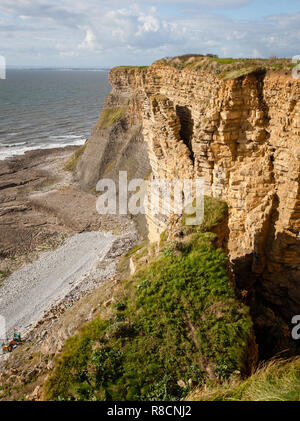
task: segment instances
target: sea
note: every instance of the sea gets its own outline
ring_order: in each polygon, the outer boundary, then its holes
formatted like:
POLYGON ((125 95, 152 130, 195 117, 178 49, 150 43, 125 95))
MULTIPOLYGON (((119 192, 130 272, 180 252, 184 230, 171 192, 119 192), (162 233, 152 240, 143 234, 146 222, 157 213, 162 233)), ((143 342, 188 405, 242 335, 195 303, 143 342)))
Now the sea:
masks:
POLYGON ((90 135, 92 129, 100 114, 106 95, 110 92, 111 87, 108 81, 108 70, 103 69, 91 70, 57 69, 8 69, 6 73, 6 79, 0 79, 0 161, 16 155, 20 155, 29 150, 55 148, 70 145, 82 145, 90 135))

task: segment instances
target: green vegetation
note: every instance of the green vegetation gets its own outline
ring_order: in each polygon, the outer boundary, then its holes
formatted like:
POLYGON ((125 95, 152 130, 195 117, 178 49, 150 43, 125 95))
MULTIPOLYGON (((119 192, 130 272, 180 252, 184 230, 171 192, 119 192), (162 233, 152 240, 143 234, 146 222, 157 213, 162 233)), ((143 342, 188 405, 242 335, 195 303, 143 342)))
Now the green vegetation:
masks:
POLYGON ((230 71, 223 75, 223 77, 225 80, 232 79, 236 79, 240 77, 244 76, 251 73, 262 73, 266 70, 263 68, 257 67, 253 67, 249 66, 251 67, 247 67, 231 71, 230 71))
POLYGON ((218 63, 219 64, 231 64, 235 62, 235 59, 231 58, 222 58, 216 57, 218 58, 214 58, 214 61, 218 63))
POLYGON ((132 256, 138 252, 140 250, 145 247, 146 243, 147 242, 144 242, 140 244, 135 246, 130 250, 126 253, 125 257, 127 258, 132 256))
MULTIPOLYGON (((217 200, 211 197, 205 197, 204 206, 204 214, 205 216, 203 221, 200 226, 186 226, 186 219, 195 216, 195 213, 188 216, 184 216, 182 219, 182 224, 185 228, 184 229, 185 234, 193 232, 206 232, 211 230, 218 224, 227 216, 228 212, 227 204, 221 200, 217 200)), ((195 206, 195 203, 192 204, 195 206)))
POLYGON ((110 127, 124 116, 128 108, 126 105, 122 107, 109 108, 103 109, 103 110, 100 116, 99 120, 97 124, 97 127, 102 129, 110 127))
MULTIPOLYGON (((186 54, 178 57, 169 57, 159 60, 158 63, 174 67, 180 71, 181 71, 187 68, 196 70, 215 73, 219 78, 230 79, 235 79, 254 72, 271 71, 279 71, 290 72, 295 65, 290 59, 284 58, 270 57, 269 59, 249 58, 221 58, 213 54, 186 54)), ((113 69, 137 70, 141 71, 146 69, 150 66, 118 66, 113 69)), ((151 75, 154 80, 159 79, 159 76, 151 75)))
POLYGON ((83 154, 87 145, 87 141, 86 143, 76 150, 75 152, 72 156, 68 161, 65 166, 65 170, 74 172, 76 169, 77 164, 80 158, 83 154))
MULTIPOLYGON (((96 319, 82 327, 78 334, 67 341, 60 356, 56 361, 56 369, 45 385, 45 397, 50 400, 175 400, 185 397, 193 385, 206 383, 210 367, 218 381, 228 378, 236 369, 244 373, 247 369, 247 348, 252 336, 252 324, 247 307, 241 304, 236 298, 234 288, 227 274, 227 259, 224 253, 213 246, 216 235, 208 231, 213 224, 223 221, 225 205, 216 200, 208 199, 206 209, 213 212, 214 216, 206 215, 205 232, 198 227, 184 237, 184 241, 164 241, 164 246, 155 257, 151 258, 149 264, 142 266, 135 275, 127 280, 120 281, 119 294, 114 296, 114 305, 109 309, 103 308, 101 314, 96 319)), ((145 245, 129 252, 127 258, 134 254, 145 255, 145 245)))
POLYGON ((118 67, 114 67, 113 70, 121 69, 128 70, 132 70, 132 69, 136 70, 141 71, 148 68, 150 66, 116 66, 118 67))
POLYGON ((7 279, 10 275, 11 272, 8 270, 0 270, 0 287, 4 280, 7 279))
POLYGON ((159 93, 157 95, 156 93, 153 97, 153 99, 157 100, 158 101, 164 101, 164 102, 168 101, 168 97, 166 95, 159 93))
POLYGON ((220 401, 230 401, 234 400, 253 401, 299 401, 300 393, 300 357, 288 360, 273 360, 261 366, 254 374, 244 381, 237 380, 225 383, 216 387, 210 387, 204 391, 198 390, 194 391, 188 396, 187 400, 220 401))
POLYGON ((159 60, 160 64, 170 65, 176 68, 180 71, 186 68, 193 69, 197 71, 202 71, 215 73, 218 77, 226 79, 235 79, 253 72, 259 72, 271 70, 272 71, 284 71, 289 72, 294 65, 291 61, 291 59, 279 59, 275 57, 272 57, 268 59, 256 59, 240 58, 236 59, 230 58, 220 58, 214 55, 208 54, 206 55, 192 54, 159 60))

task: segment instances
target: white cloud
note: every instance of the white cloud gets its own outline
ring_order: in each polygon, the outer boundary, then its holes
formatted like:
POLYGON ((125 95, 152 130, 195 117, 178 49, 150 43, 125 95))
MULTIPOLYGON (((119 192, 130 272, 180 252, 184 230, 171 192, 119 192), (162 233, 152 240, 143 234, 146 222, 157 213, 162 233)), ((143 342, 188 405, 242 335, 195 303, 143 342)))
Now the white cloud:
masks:
POLYGON ((178 29, 176 24, 167 22, 160 18, 155 8, 148 8, 143 10, 136 5, 128 9, 124 9, 111 10, 103 14, 90 20, 90 26, 83 41, 79 43, 78 47, 97 51, 101 48, 106 50, 120 48, 134 50, 152 50, 167 44, 173 45, 176 42, 181 44, 182 34, 178 29))
POLYGON ((148 15, 141 14, 138 18, 137 20, 142 24, 138 26, 138 31, 135 35, 141 35, 146 32, 157 32, 159 31, 161 26, 158 18, 152 15, 148 15))
POLYGON ((300 13, 270 16, 264 23, 257 21, 235 21, 226 17, 219 11, 215 14, 215 9, 239 8, 252 0, 190 0, 186 1, 172 0, 123 0, 16 0, 0 0, 0 53, 8 56, 11 62, 38 61, 38 56, 56 64, 56 60, 69 60, 69 63, 91 65, 104 65, 149 63, 163 56, 177 55, 190 52, 199 53, 214 53, 223 56, 292 56, 299 53, 300 27, 300 13), (165 4, 162 15, 161 4, 165 4))
POLYGON ((92 30, 89 27, 86 32, 86 35, 84 41, 78 45, 78 48, 83 49, 89 50, 90 49, 94 49, 96 45, 96 37, 92 30))

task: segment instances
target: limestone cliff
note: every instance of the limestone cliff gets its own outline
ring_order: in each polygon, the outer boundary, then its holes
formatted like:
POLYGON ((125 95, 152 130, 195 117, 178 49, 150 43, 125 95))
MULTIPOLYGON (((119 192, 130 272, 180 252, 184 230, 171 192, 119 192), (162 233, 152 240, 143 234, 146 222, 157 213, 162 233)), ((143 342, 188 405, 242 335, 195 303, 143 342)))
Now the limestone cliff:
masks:
MULTIPOLYGON (((228 248, 237 283, 240 289, 250 290, 254 285, 264 299, 286 319, 299 312, 300 296, 300 195, 299 187, 300 169, 300 82, 292 78, 290 71, 276 70, 280 66, 268 68, 247 63, 245 68, 224 68, 211 58, 203 58, 197 63, 192 56, 186 63, 168 59, 157 61, 148 68, 115 68, 110 73, 110 79, 113 89, 106 101, 105 108, 95 128, 78 168, 78 175, 83 186, 91 188, 102 175, 115 176, 120 169, 128 169, 131 175, 144 176, 149 172, 149 160, 153 176, 157 178, 183 178, 206 177, 206 194, 225 200, 229 207, 229 231, 228 248), (106 126, 107 109, 122 112, 120 118, 106 126)), ((160 216, 148 218, 149 237, 155 241, 168 223, 165 219, 160 216)))

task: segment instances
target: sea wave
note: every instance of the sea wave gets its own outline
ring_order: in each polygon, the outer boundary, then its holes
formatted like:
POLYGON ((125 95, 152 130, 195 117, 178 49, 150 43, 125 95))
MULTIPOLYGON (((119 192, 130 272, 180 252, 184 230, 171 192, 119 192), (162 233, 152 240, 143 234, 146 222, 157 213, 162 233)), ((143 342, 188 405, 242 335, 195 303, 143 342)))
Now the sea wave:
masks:
POLYGON ((28 151, 36 150, 40 150, 60 148, 73 145, 74 146, 80 146, 85 143, 86 139, 81 136, 75 136, 68 135, 64 136, 57 136, 57 138, 65 138, 66 141, 53 142, 49 143, 33 145, 26 146, 26 141, 24 146, 12 145, 8 145, 10 147, 0 148, 0 160, 4 160, 18 155, 22 155, 28 151), (74 140, 69 140, 72 138, 74 140))
POLYGON ((19 142, 21 143, 10 144, 2 145, 6 148, 18 147, 23 146, 28 144, 28 142, 19 142))
POLYGON ((0 118, 0 161, 16 155, 21 155, 30 150, 64 147, 68 145, 82 145, 90 135, 91 130, 98 118, 106 96, 110 89, 107 77, 107 71, 90 68, 88 73, 84 71, 68 71, 64 67, 65 71, 23 70, 10 71, 5 84, 1 85, 0 118))

